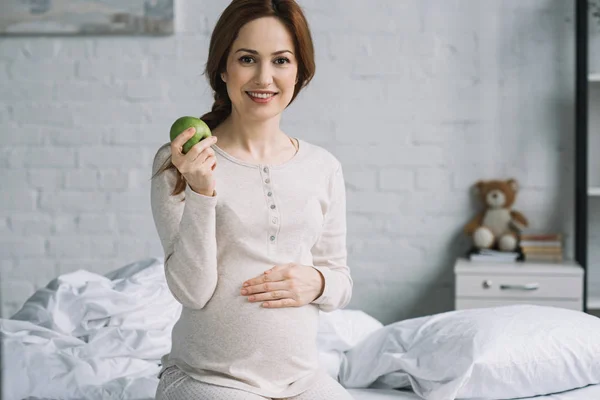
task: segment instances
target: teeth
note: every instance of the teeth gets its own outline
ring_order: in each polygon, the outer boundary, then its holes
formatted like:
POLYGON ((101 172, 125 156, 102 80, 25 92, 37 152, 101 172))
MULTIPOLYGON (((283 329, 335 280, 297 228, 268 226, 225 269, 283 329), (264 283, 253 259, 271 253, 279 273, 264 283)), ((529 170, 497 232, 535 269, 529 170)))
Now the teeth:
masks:
POLYGON ((264 99, 272 97, 275 94, 271 93, 259 93, 247 92, 253 97, 260 98, 264 99))

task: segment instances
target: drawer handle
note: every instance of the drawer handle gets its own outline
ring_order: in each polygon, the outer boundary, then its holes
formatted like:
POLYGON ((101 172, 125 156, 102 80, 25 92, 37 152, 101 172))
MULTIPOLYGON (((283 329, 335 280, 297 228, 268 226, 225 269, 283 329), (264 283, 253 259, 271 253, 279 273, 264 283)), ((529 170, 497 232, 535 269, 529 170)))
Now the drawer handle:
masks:
POLYGON ((514 290, 527 291, 531 291, 539 289, 539 284, 537 283, 528 283, 530 284, 519 285, 501 284, 500 287, 501 290, 514 290))

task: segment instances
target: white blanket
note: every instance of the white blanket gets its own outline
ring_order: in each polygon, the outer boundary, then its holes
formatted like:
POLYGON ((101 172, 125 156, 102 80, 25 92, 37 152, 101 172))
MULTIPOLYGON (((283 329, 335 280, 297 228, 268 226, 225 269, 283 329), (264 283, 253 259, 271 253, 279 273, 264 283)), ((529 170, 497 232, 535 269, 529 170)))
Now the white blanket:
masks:
MULTIPOLYGON (((172 296, 164 280, 163 259, 149 258, 123 267, 104 276, 83 270, 59 276, 28 299, 20 310, 9 319, 0 319, 0 331, 3 349, 2 388, 4 400, 18 400, 30 397, 45 399, 79 399, 96 400, 153 399, 158 382, 157 375, 160 369, 160 357, 170 350, 171 330, 181 311, 181 306, 172 296)), ((339 310, 333 313, 321 314, 318 342, 322 364, 336 379, 344 351, 351 348, 370 333, 382 327, 378 321, 357 310, 339 310)))

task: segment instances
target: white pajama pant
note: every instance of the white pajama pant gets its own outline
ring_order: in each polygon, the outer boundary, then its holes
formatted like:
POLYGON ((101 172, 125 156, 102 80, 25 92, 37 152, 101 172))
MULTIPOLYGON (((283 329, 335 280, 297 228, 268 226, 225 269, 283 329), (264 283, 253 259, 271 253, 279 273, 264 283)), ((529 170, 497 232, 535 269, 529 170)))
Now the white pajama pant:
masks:
MULTIPOLYGON (((162 373, 157 390, 155 400, 162 400, 271 400, 271 399, 241 390, 237 389, 219 386, 201 382, 190 377, 175 366, 168 368, 162 373)), ((323 371, 311 388, 299 395, 287 398, 275 398, 272 400, 353 400, 353 398, 342 385, 323 371)))

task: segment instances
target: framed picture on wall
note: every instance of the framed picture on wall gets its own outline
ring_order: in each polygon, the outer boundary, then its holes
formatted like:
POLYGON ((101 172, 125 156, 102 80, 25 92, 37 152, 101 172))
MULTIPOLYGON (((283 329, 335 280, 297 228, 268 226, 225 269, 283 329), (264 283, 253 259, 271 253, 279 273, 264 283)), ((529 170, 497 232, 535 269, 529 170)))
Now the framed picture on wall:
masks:
POLYGON ((168 35, 174 33, 174 0, 0 0, 0 35, 153 35, 168 35))

